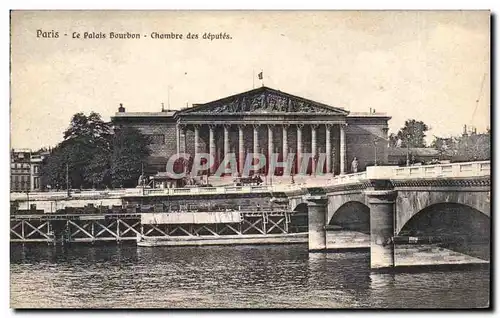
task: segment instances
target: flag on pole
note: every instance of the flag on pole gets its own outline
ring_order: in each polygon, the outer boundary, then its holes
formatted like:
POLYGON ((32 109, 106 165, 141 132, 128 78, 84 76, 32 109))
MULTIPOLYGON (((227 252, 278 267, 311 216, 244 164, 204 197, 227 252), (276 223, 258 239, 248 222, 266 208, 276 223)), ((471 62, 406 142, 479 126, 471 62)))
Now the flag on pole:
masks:
POLYGON ((263 80, 263 72, 259 72, 261 73, 258 73, 258 78, 259 80, 263 80))

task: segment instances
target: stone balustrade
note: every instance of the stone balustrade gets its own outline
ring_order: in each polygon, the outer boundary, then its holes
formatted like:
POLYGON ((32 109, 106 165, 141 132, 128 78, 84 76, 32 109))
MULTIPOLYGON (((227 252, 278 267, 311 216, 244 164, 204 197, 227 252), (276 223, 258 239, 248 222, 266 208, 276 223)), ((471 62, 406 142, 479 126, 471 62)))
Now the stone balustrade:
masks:
MULTIPOLYGON (((324 186, 349 184, 353 184, 369 180, 375 180, 379 179, 390 180, 419 179, 426 178, 430 179, 443 178, 462 178, 484 176, 489 176, 491 172, 491 165, 490 161, 480 161, 476 162, 470 162, 445 164, 402 167, 390 166, 372 166, 367 168, 368 171, 349 174, 339 175, 325 180, 324 186)), ((202 194, 256 193, 271 192, 286 192, 293 191, 310 186, 306 183, 288 184, 281 184, 258 186, 230 186, 208 187, 176 188, 157 189, 145 188, 120 189, 116 190, 96 191, 83 191, 79 193, 72 193, 71 198, 76 199, 107 198, 114 198, 143 195, 148 196, 191 195, 202 194)), ((11 193, 11 201, 22 201, 63 200, 67 198, 67 193, 63 191, 58 192, 47 192, 11 193)))

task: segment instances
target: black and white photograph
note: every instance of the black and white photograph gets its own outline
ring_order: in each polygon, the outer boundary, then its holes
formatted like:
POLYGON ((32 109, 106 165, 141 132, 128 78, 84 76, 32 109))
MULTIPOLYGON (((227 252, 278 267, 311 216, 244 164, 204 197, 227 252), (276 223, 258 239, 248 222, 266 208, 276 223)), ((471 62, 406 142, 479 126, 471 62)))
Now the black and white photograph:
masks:
POLYGON ((487 10, 225 11, 161 10, 10 10, 10 189, 9 300, 11 309, 491 309, 491 110, 491 12, 487 10))

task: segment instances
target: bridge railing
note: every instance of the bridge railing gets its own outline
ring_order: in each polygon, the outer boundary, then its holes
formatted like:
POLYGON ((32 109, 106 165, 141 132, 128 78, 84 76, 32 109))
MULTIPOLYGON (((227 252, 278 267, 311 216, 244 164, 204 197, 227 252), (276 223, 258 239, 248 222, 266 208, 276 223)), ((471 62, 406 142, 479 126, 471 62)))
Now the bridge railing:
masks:
POLYGON ((475 162, 470 162, 430 165, 402 167, 390 166, 369 166, 366 171, 362 172, 335 176, 326 183, 329 185, 336 185, 358 183, 370 179, 386 179, 388 180, 395 179, 440 178, 462 178, 484 176, 489 176, 491 172, 491 165, 490 161, 479 161, 475 162))
POLYGON ((430 178, 453 178, 481 176, 489 176, 491 172, 491 165, 490 161, 481 161, 479 162, 470 162, 447 164, 421 166, 399 167, 395 168, 391 179, 430 178))
MULTIPOLYGON (((476 162, 469 162, 446 164, 404 167, 386 166, 372 166, 367 168, 368 171, 336 176, 326 181, 327 185, 350 184, 362 182, 368 179, 396 179, 433 178, 461 178, 484 176, 489 176, 491 172, 491 165, 490 161, 480 161, 476 162)), ((138 188, 97 191, 84 191, 71 194, 72 199, 120 198, 124 196, 161 195, 184 195, 207 194, 248 193, 279 192, 285 192, 297 190, 309 186, 306 184, 277 184, 266 186, 232 186, 210 187, 176 188, 156 189, 158 188, 138 188)), ((51 192, 11 193, 10 201, 24 201, 65 200, 67 196, 66 192, 61 191, 59 192, 53 191, 51 192)))
MULTIPOLYGON (((10 199, 14 201, 25 201, 29 199, 30 201, 47 200, 65 200, 68 196, 66 191, 55 191, 43 192, 35 191, 33 192, 15 192, 10 194, 10 199)), ((80 192, 71 191, 71 197, 75 199, 85 199, 103 197, 119 197, 127 193, 127 189, 120 189, 118 190, 84 190, 80 192)))
POLYGON ((277 191, 273 186, 227 186, 225 187, 201 187, 179 188, 153 189, 133 189, 136 191, 128 191, 126 196, 149 195, 159 195, 163 196, 167 195, 185 195, 208 194, 217 194, 240 193, 260 193, 264 192, 277 191))
POLYGON ((367 179, 367 173, 365 172, 358 172, 360 173, 356 173, 341 175, 336 176, 328 181, 328 184, 331 185, 345 184, 358 183, 367 179))

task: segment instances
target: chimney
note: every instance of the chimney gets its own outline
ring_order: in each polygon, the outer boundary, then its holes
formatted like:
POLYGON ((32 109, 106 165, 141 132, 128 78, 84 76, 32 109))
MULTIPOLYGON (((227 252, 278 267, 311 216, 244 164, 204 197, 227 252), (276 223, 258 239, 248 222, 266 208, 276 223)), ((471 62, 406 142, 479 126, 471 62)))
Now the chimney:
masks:
POLYGON ((463 134, 463 135, 467 135, 467 125, 464 125, 463 134))
POLYGON ((125 108, 124 108, 122 103, 118 104, 121 106, 118 108, 118 112, 123 113, 125 112, 125 108))

